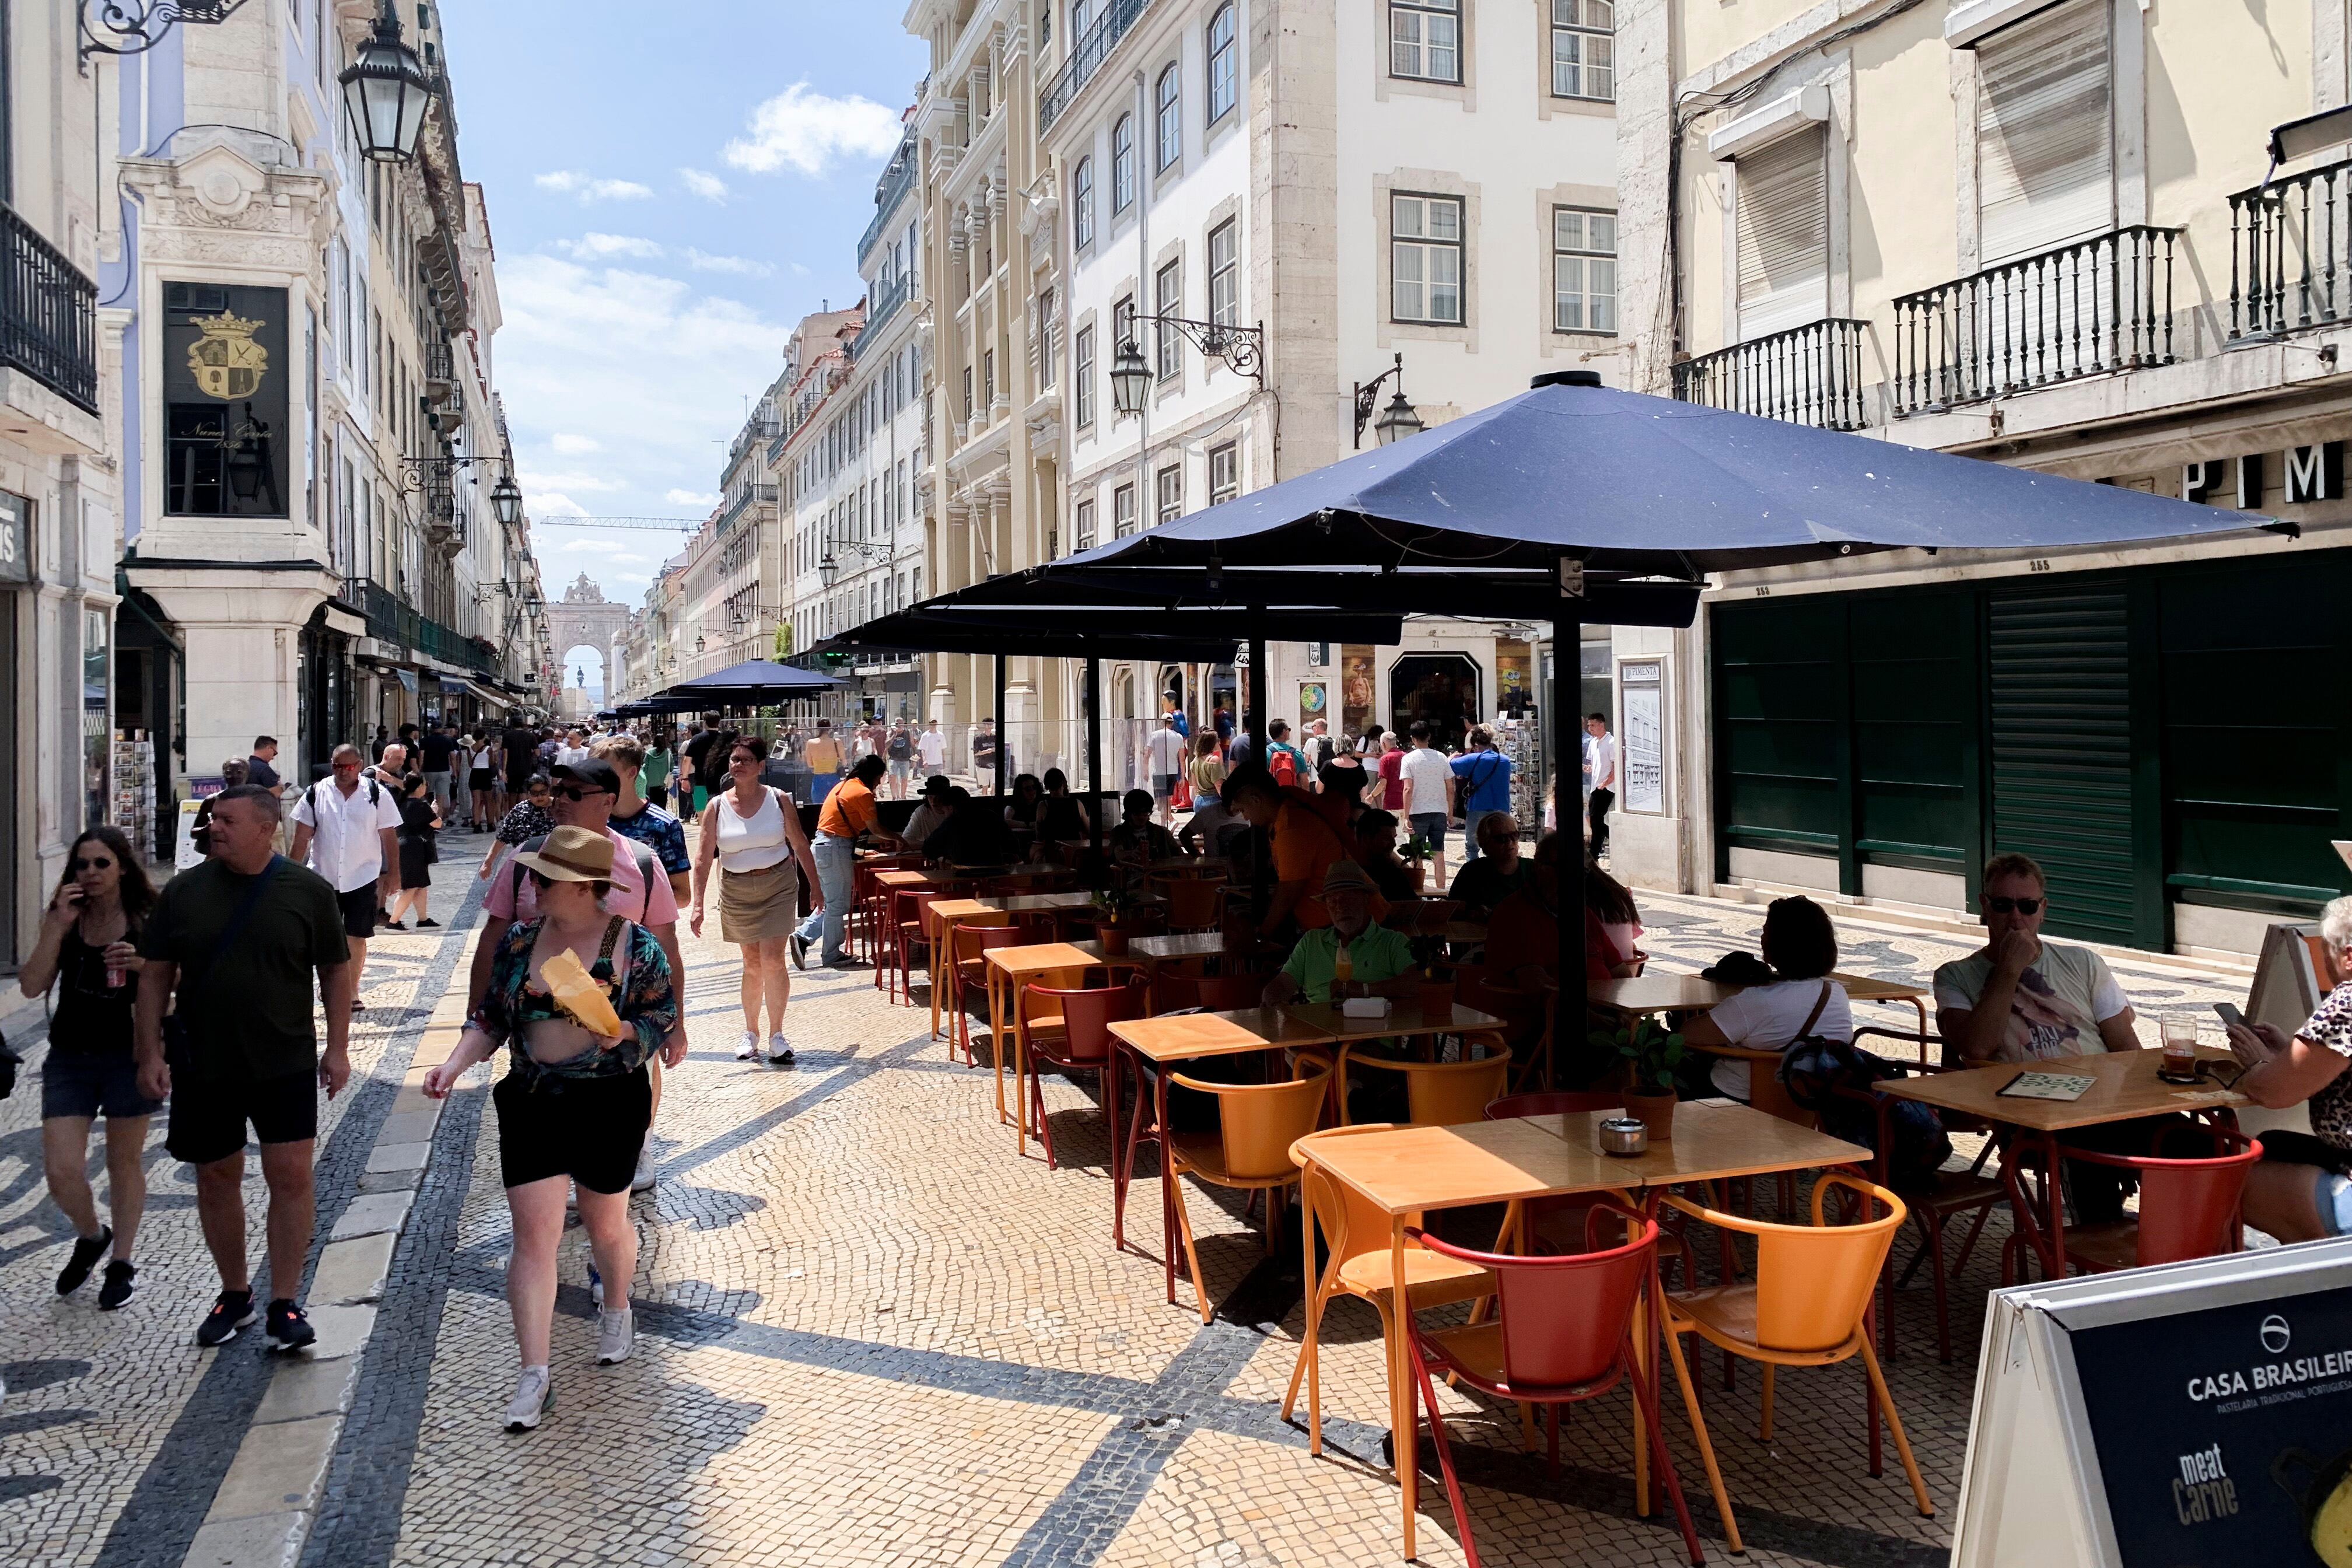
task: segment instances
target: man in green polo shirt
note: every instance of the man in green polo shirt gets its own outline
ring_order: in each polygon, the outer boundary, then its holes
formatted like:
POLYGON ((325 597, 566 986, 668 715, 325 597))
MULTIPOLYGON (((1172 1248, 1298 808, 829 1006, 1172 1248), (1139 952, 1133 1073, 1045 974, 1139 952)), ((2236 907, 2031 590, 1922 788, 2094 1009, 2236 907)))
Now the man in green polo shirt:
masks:
POLYGON ((1270 979, 1263 995, 1264 1005, 1274 1008, 1299 999, 1318 1006, 1358 996, 1407 997, 1416 994, 1420 983, 1409 941, 1403 934, 1372 922, 1371 913, 1377 892, 1370 877, 1356 861, 1343 860, 1332 864, 1323 880, 1323 900, 1331 916, 1331 924, 1308 930, 1300 936, 1283 968, 1270 979), (1334 977, 1341 948, 1346 949, 1352 974, 1349 982, 1336 982, 1334 977))

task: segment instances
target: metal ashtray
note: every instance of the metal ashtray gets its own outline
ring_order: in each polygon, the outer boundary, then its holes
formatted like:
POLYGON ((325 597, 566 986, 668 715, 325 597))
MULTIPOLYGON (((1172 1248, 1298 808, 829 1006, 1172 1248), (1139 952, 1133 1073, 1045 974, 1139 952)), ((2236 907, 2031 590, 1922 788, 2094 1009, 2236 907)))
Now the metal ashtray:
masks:
POLYGON ((1650 1142, 1647 1124, 1635 1117, 1613 1117, 1602 1120, 1598 1126, 1598 1141, 1600 1151, 1604 1154, 1621 1157, 1635 1157, 1645 1152, 1650 1142))

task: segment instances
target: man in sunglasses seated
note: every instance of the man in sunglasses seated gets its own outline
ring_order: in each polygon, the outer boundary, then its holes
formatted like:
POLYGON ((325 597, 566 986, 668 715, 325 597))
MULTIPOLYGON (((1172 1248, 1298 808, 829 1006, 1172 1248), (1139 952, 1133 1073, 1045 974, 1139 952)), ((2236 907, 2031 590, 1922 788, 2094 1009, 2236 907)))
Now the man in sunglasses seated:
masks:
MULTIPOLYGON (((1979 906, 1989 940, 1977 953, 1937 968, 1934 977, 1937 1026, 1952 1065, 2022 1064, 2051 1058, 2141 1048, 2131 1005, 2103 959, 2090 949, 2046 942, 2040 934, 2049 906, 2044 872, 2032 858, 2015 853, 1995 856, 1982 869, 1979 906)), ((2120 1171, 2070 1163, 2076 1205, 2085 1224, 2119 1218, 2126 1180, 2120 1171)), ((2103 1152, 2146 1153, 2159 1131, 2176 1119, 2158 1118, 2095 1126, 2067 1134, 2063 1142, 2103 1152)))

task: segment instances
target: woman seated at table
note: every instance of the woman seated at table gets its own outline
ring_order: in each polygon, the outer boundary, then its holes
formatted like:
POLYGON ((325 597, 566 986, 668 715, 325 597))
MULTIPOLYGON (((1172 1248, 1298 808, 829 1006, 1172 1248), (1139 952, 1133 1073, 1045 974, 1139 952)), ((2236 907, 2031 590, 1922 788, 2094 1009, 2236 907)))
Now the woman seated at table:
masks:
POLYGON ((1035 816, 1036 841, 1042 850, 1049 852, 1058 847, 1077 847, 1091 842, 1091 821, 1085 803, 1071 795, 1066 775, 1061 768, 1051 768, 1042 777, 1042 795, 1035 816))
POLYGON ((1183 854, 1171 832, 1153 820, 1154 798, 1148 790, 1131 789, 1121 797, 1122 821, 1108 835, 1107 847, 1114 863, 1127 867, 1140 867, 1158 860, 1181 858, 1183 854))
POLYGON ((959 785, 950 791, 950 816, 945 825, 933 831, 921 847, 927 860, 952 862, 960 866, 1001 866, 1013 859, 1013 846, 1000 813, 990 800, 974 796, 959 785))
MULTIPOLYGON (((1807 897, 1777 899, 1769 907, 1760 940, 1764 961, 1777 976, 1772 983, 1742 989, 1684 1026, 1685 1040, 1693 1047, 1733 1047, 1754 1050, 1785 1051, 1797 1038, 1808 1035, 1843 1042, 1851 1040, 1853 1027, 1849 999, 1842 985, 1828 977, 1836 966, 1838 952, 1833 927, 1826 911, 1807 897)), ((1749 1100, 1751 1063, 1725 1058, 1712 1064, 1712 1080, 1717 1091, 1744 1104, 1749 1100)))
POLYGON ((1373 922, 1378 892, 1365 868, 1350 860, 1331 865, 1323 880, 1323 900, 1331 916, 1330 924, 1307 931, 1297 940, 1283 968, 1269 980, 1261 998, 1265 1005, 1276 1008, 1298 1000, 1318 1006, 1361 996, 1409 997, 1416 994, 1422 981, 1407 937, 1373 922), (1339 952, 1344 947, 1349 958, 1352 977, 1345 983, 1334 980, 1339 952))
POLYGON ((1357 860, 1384 899, 1394 904, 1418 899, 1425 878, 1419 863, 1406 863, 1397 853, 1398 818, 1384 809, 1364 811, 1354 822, 1357 860))
POLYGON ((1002 810, 1003 822, 1021 857, 1029 858, 1038 842, 1037 826, 1043 805, 1044 788, 1037 775, 1024 773, 1014 779, 1011 796, 1002 810))
POLYGON ((2292 1037, 2268 1023, 2230 1026, 2231 1048, 2249 1068, 2235 1087, 2261 1106, 2278 1110, 2306 1103, 2313 1133, 2262 1132, 2263 1161, 2252 1169, 2243 1196, 2245 1223, 2287 1244, 2352 1234, 2352 1074, 2345 1070, 2352 1057, 2352 898, 2337 898, 2324 908, 2319 931, 2341 981, 2292 1037))
POLYGON ((1517 822, 1507 812, 1495 811, 1479 817, 1475 836, 1479 857, 1469 861, 1454 879, 1449 896, 1462 905, 1462 919, 1485 921, 1502 902, 1528 880, 1531 868, 1520 852, 1517 822))
MULTIPOLYGON (((1558 833, 1546 834, 1531 856, 1529 880, 1496 908, 1485 950, 1486 968, 1497 982, 1531 991, 1556 984, 1559 959, 1558 858, 1563 845, 1558 833)), ((1585 868, 1584 949, 1588 986, 1638 974, 1644 954, 1610 936, 1612 922, 1638 935, 1640 928, 1631 894, 1588 858, 1585 868)))

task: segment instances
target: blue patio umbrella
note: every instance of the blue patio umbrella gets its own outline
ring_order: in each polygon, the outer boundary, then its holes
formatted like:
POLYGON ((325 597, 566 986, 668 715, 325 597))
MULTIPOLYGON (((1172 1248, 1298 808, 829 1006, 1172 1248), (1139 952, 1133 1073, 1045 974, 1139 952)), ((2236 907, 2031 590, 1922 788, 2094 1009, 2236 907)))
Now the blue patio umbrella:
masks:
POLYGON ((752 659, 672 686, 642 701, 649 710, 677 712, 731 707, 758 707, 814 696, 835 689, 840 683, 830 676, 766 659, 752 659))

